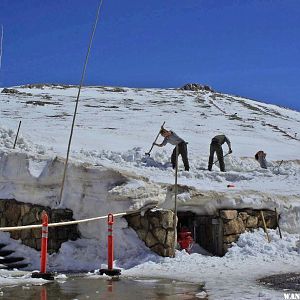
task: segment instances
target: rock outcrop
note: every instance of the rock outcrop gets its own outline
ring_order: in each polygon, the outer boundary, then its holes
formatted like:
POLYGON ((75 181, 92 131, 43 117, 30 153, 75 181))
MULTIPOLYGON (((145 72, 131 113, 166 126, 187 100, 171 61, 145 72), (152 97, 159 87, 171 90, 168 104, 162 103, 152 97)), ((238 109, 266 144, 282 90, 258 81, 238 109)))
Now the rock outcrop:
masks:
POLYGON ((187 83, 189 84, 185 84, 185 85, 179 89, 183 90, 196 91, 200 91, 203 90, 206 91, 215 92, 211 87, 207 85, 203 85, 195 83, 187 83))
POLYGON ((31 93, 27 93, 21 92, 16 89, 13 89, 5 88, 0 92, 6 94, 19 95, 32 96, 32 94, 31 93))

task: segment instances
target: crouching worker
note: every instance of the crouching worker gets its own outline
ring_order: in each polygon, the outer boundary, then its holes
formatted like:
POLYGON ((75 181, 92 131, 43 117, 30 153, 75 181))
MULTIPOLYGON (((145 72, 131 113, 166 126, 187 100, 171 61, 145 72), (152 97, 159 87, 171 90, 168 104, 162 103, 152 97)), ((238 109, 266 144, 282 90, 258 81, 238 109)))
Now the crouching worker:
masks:
MULTIPOLYGON (((162 147, 169 143, 176 146, 178 145, 178 155, 180 154, 182 158, 185 169, 185 171, 189 171, 189 164, 187 150, 187 143, 174 132, 173 131, 169 131, 164 128, 160 129, 160 133, 164 138, 163 142, 161 144, 153 143, 153 145, 160 147, 162 147)), ((172 153, 171 157, 171 161, 173 169, 175 170, 177 157, 176 156, 176 147, 175 147, 172 153)))
POLYGON ((262 150, 258 151, 255 155, 255 158, 259 163, 261 167, 262 168, 267 169, 266 153, 263 151, 262 150))

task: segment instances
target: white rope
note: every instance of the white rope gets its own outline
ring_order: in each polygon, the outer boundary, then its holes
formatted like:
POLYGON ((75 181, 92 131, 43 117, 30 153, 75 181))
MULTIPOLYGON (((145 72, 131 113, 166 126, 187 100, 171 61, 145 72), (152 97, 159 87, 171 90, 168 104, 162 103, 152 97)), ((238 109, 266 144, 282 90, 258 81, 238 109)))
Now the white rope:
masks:
MULTIPOLYGON (((102 216, 85 219, 79 220, 70 221, 54 223, 50 223, 49 222, 48 227, 54 227, 70 225, 82 223, 87 222, 94 221, 107 218, 107 214, 106 216, 102 216)), ((0 231, 14 231, 28 229, 42 228, 42 224, 38 224, 40 225, 30 225, 11 227, 0 227, 0 231)), ((126 215, 134 213, 138 212, 137 211, 133 211, 131 212, 125 212, 113 214, 114 217, 117 217, 126 215)))

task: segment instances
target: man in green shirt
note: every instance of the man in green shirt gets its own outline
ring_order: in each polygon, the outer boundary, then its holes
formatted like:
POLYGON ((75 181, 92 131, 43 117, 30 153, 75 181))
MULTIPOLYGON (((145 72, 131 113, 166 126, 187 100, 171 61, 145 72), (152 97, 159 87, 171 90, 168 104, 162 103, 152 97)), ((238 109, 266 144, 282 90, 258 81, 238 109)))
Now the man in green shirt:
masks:
POLYGON ((226 142, 228 146, 229 150, 229 154, 232 153, 231 144, 229 139, 224 135, 216 135, 212 140, 210 146, 210 153, 208 166, 208 170, 211 171, 213 163, 214 155, 215 151, 220 165, 220 170, 223 172, 225 172, 225 168, 223 152, 222 145, 226 142))

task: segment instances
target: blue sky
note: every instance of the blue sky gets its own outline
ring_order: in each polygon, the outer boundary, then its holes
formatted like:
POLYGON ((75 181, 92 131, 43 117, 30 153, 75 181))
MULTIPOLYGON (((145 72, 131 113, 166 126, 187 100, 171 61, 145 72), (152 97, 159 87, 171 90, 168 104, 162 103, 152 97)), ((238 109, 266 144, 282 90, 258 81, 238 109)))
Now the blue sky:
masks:
MULTIPOLYGON (((295 0, 147 0, 104 0, 86 74, 85 85, 110 85, 136 87, 179 87, 188 82, 196 82, 209 85, 218 91, 243 96, 300 110, 300 1, 295 0)), ((2 66, 0 72, 0 87, 31 83, 58 83, 79 84, 88 43, 99 0, 0 0, 0 22, 4 27, 2 66)))

